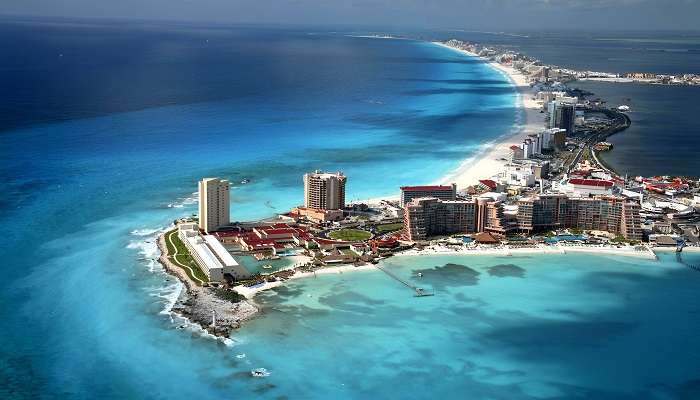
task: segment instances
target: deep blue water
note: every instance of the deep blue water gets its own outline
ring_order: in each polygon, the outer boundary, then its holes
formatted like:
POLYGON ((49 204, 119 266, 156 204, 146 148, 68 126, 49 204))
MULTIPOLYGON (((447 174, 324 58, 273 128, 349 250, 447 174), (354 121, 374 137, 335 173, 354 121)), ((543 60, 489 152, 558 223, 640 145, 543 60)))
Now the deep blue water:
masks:
MULTIPOLYGON (((652 176, 657 175, 700 175, 700 131, 696 116, 700 97, 700 87, 676 87, 610 83, 576 82, 570 86, 589 90, 613 105, 627 104, 632 107, 631 117, 632 125, 630 129, 609 139, 616 146, 612 151, 603 155, 604 159, 621 174, 652 176)), ((543 62, 581 70, 591 70, 621 73, 634 71, 671 74, 700 73, 700 33, 696 32, 571 32, 525 32, 515 35, 458 32, 440 33, 440 37, 459 37, 463 39, 509 47, 539 59, 543 62)))
POLYGON ((489 141, 512 130, 516 120, 515 93, 504 77, 479 61, 425 42, 347 37, 339 34, 182 25, 120 24, 54 21, 2 22, 0 40, 3 56, 0 77, 0 178, 4 184, 0 197, 0 224, 6 228, 1 254, 3 278, 0 282, 1 362, 2 397, 149 397, 218 396, 221 389, 210 380, 219 373, 234 386, 246 385, 229 376, 230 351, 197 334, 173 329, 180 323, 163 311, 181 288, 154 263, 153 235, 174 219, 195 212, 191 194, 202 176, 222 176, 235 182, 231 193, 233 219, 246 220, 271 216, 302 202, 301 174, 314 169, 342 170, 349 176, 348 197, 366 198, 395 193, 402 184, 433 182, 446 174, 489 141), (235 185, 245 177, 252 183, 235 185))
POLYGON ((155 264, 154 235, 176 218, 195 211, 191 196, 200 177, 214 175, 252 182, 232 189, 232 214, 235 219, 263 218, 300 202, 302 172, 311 169, 342 169, 349 177, 349 196, 361 198, 393 193, 400 184, 434 181, 490 140, 510 130, 517 119, 514 93, 502 76, 480 62, 424 42, 354 38, 330 33, 175 25, 44 22, 18 23, 4 21, 0 26, 3 53, 0 105, 0 177, 5 185, 0 195, 0 223, 5 229, 0 255, 3 277, 0 281, 0 398, 426 398, 698 398, 697 274, 666 256, 659 262, 599 257, 397 258, 386 265, 409 279, 423 269, 425 285, 437 291, 435 298, 418 300, 379 272, 360 272, 300 281, 259 298, 266 313, 235 334, 228 345, 185 328, 166 309, 181 287, 155 264), (266 379, 252 379, 250 369, 264 367, 272 373, 266 379))
POLYGON ((626 104, 632 108, 628 114, 633 122, 630 128, 607 139, 614 144, 613 151, 602 153, 603 159, 621 174, 649 176, 666 175, 700 176, 700 130, 696 116, 696 102, 700 97, 700 87, 676 86, 654 86, 638 84, 623 84, 588 82, 576 82, 574 86, 587 90, 606 100, 612 105, 626 104))

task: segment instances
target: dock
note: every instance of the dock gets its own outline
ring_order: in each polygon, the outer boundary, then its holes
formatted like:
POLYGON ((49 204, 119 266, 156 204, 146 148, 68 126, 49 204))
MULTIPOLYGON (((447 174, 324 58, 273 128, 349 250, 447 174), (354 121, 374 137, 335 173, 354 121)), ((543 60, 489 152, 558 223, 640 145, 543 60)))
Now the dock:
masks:
POLYGON ((414 293, 414 297, 419 297, 434 296, 434 292, 429 292, 422 288, 418 287, 403 279, 399 277, 393 273, 382 267, 378 265, 375 265, 376 268, 403 285, 411 289, 414 293))
POLYGON ((700 266, 698 265, 691 264, 686 262, 682 259, 682 252, 684 248, 686 245, 685 241, 681 240, 677 240, 676 253, 676 261, 681 264, 689 268, 698 272, 700 272, 700 266))

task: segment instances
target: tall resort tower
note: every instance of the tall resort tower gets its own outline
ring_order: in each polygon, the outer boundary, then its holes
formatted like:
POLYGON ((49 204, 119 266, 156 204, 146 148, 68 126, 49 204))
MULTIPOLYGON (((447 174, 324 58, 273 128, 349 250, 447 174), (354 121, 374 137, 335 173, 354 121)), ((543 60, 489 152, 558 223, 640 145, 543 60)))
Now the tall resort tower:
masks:
POLYGON ((198 182, 199 204, 199 227, 207 233, 214 231, 230 223, 229 186, 229 181, 216 178, 205 178, 198 182))
POLYGON ((341 172, 333 173, 324 173, 316 170, 314 173, 308 173, 304 175, 304 207, 311 209, 322 210, 338 210, 345 207, 345 188, 346 178, 341 172))

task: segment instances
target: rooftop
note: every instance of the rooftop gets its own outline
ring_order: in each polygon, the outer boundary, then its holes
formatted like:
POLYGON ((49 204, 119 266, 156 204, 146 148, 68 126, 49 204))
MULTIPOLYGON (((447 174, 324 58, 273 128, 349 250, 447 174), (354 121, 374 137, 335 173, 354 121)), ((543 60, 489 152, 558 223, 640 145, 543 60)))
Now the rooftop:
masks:
POLYGON ((589 179, 585 179, 575 178, 573 179, 569 179, 569 184, 578 185, 590 186, 599 187, 613 187, 613 182, 605 180, 589 179))
POLYGON ((425 186, 403 186, 399 188, 403 191, 431 191, 448 190, 452 191, 453 190, 453 186, 440 185, 429 185, 425 186))
POLYGON ((497 187, 497 185, 495 181, 488 179, 484 179, 486 180, 479 180, 479 183, 490 188, 490 189, 495 190, 497 187))

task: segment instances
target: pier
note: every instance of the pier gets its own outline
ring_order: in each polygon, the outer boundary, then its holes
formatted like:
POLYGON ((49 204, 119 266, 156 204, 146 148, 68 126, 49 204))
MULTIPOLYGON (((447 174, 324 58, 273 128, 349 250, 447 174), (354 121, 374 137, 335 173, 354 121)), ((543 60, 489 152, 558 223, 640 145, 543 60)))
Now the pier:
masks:
POLYGON ((676 261, 681 264, 689 268, 698 272, 700 272, 700 265, 696 265, 685 262, 682 258, 682 252, 676 252, 676 261))
POLYGON ((676 252, 676 261, 681 264, 685 266, 698 272, 700 272, 700 266, 691 264, 686 262, 682 259, 682 254, 683 248, 686 246, 685 241, 681 240, 680 239, 677 243, 676 252))
POLYGON ((432 292, 428 292, 424 289, 411 284, 410 282, 404 280, 393 273, 382 267, 377 265, 375 265, 376 268, 398 282, 414 291, 414 297, 421 297, 432 296, 435 294, 432 292))

